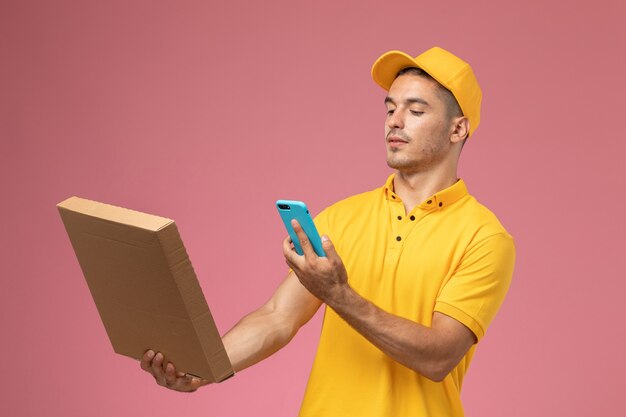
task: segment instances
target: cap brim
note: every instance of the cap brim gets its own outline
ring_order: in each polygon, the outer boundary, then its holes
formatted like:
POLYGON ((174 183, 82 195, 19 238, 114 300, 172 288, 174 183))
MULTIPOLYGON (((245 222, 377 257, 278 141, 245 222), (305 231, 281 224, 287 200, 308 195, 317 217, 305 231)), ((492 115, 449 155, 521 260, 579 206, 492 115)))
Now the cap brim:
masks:
POLYGON ((403 69, 409 67, 420 67, 414 59, 406 53, 399 51, 389 51, 378 58, 372 67, 371 74, 375 82, 380 85, 383 89, 388 90, 395 79, 398 72, 403 69))

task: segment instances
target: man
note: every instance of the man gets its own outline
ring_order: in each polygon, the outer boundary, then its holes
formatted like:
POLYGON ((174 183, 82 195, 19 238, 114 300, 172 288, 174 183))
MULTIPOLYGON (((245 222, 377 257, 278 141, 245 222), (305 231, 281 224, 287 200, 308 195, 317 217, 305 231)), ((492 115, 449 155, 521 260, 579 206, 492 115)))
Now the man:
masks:
MULTIPOLYGON (((396 171, 381 188, 342 200, 323 211, 316 219, 327 257, 317 257, 297 222, 293 222, 305 253, 297 256, 288 238, 283 243, 284 256, 292 270, 266 305, 242 319, 223 339, 226 350, 237 372, 283 348, 324 302, 326 311, 318 350, 299 416, 463 416, 459 390, 477 344, 502 303, 511 281, 515 252, 512 239, 493 214, 469 195, 464 182, 457 177, 457 164, 465 141, 472 137, 480 119, 481 90, 468 63, 437 46, 414 58, 395 50, 380 57, 371 69, 374 80, 388 91, 385 133, 388 165, 396 171)), ((153 374, 159 384, 181 391, 193 391, 207 382, 178 373, 172 364, 164 364, 162 355, 148 350, 142 361, 142 368, 153 374)))

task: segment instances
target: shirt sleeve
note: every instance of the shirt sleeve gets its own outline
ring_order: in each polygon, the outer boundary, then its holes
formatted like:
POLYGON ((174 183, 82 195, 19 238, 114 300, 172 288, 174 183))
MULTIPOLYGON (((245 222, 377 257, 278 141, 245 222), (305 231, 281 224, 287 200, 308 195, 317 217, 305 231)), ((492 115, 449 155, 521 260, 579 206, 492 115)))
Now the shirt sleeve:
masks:
POLYGON ((511 282, 515 259, 515 248, 512 237, 505 233, 498 233, 485 238, 468 248, 455 272, 443 287, 436 301, 435 310, 453 318, 462 323, 474 333, 478 341, 481 340, 500 307, 505 297, 511 282))
POLYGON ((329 225, 328 218, 328 207, 321 212, 314 218, 314 223, 319 234, 321 236, 325 234, 330 237, 329 225))

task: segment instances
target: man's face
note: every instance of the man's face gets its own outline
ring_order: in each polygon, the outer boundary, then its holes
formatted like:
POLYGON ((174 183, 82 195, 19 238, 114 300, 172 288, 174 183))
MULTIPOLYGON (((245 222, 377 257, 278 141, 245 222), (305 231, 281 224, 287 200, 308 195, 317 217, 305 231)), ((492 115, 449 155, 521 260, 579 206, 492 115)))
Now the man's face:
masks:
POLYGON ((392 168, 409 173, 418 172, 425 172, 432 169, 442 162, 451 152, 453 144, 450 139, 453 128, 453 123, 447 112, 446 105, 439 92, 437 84, 432 80, 417 75, 405 74, 395 79, 390 88, 385 102, 387 109, 385 132, 388 165, 392 168))

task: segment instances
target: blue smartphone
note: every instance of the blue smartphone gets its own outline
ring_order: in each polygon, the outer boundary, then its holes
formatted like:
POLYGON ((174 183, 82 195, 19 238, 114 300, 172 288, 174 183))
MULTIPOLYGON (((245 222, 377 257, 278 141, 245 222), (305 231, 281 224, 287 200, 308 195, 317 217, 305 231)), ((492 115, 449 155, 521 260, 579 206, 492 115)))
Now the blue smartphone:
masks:
POLYGON ((300 201, 284 200, 277 200, 276 205, 277 209, 298 254, 303 255, 302 247, 298 238, 291 224, 291 219, 296 219, 304 230, 316 254, 321 257, 325 257, 326 255, 322 247, 322 241, 308 210, 306 204, 300 201))

